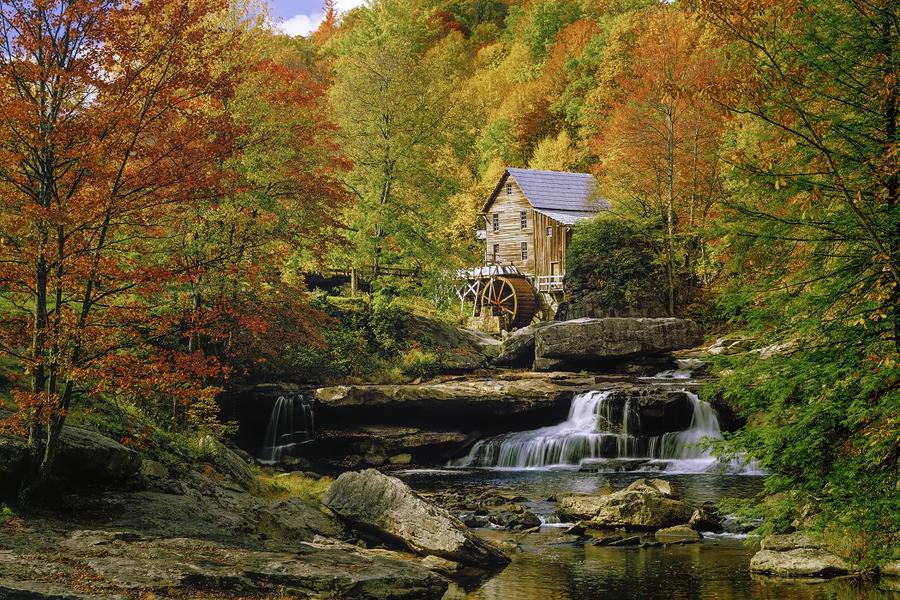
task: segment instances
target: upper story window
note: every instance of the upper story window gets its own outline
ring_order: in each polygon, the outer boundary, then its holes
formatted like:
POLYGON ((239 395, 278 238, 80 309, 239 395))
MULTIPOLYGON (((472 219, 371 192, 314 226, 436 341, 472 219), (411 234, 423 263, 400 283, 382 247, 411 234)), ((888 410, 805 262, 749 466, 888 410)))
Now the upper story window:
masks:
POLYGON ((553 230, 552 226, 548 226, 546 229, 546 237, 550 238, 553 234, 553 230))
POLYGON ((493 248, 492 259, 495 263, 498 259, 500 251, 499 248, 499 244, 493 244, 493 248))
POLYGON ((506 186, 506 193, 507 195, 511 195, 512 193, 512 185, 511 183, 507 183, 506 186))
POLYGON ((521 260, 526 261, 528 258, 528 251, 527 242, 522 241, 520 245, 521 253, 521 260))
POLYGON ((493 213, 492 216, 492 227, 493 231, 498 231, 499 229, 499 214, 497 213, 493 213))
POLYGON ((520 211, 520 223, 521 229, 526 229, 527 227, 527 211, 520 211))

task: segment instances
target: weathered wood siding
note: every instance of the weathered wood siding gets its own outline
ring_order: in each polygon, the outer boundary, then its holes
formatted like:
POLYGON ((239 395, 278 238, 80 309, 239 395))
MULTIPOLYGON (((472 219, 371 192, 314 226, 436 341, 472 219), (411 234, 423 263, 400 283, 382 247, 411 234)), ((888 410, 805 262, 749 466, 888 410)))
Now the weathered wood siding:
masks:
POLYGON ((534 276, 565 275, 565 257, 568 238, 568 228, 556 221, 538 212, 534 212, 534 221, 535 225, 534 234, 535 262, 534 276), (547 232, 548 227, 552 230, 552 235, 548 237, 547 232), (557 263, 555 271, 552 263, 557 263))
POLYGON ((488 206, 485 214, 486 228, 486 244, 485 263, 496 262, 515 265, 523 273, 534 275, 536 250, 535 243, 535 212, 516 183, 507 175, 494 202, 488 206), (527 242, 528 258, 524 262, 521 258, 521 242, 527 242), (522 229, 520 213, 526 211, 527 226, 522 229), (499 228, 496 232, 493 228, 493 215, 497 213, 499 228), (500 246, 495 260, 493 249, 495 244, 500 246), (506 185, 511 184, 511 193, 507 194, 506 185))

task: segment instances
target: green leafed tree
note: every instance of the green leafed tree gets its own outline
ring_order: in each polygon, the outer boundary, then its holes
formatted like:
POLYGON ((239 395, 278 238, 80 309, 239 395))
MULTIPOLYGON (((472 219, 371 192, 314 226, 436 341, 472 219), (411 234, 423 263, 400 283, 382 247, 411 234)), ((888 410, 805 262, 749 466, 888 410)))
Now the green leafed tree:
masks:
POLYGON ((331 107, 342 131, 341 145, 354 166, 345 181, 356 198, 355 206, 346 216, 353 246, 349 260, 357 266, 379 269, 385 266, 430 267, 438 256, 445 256, 448 245, 436 232, 449 218, 446 197, 455 190, 454 183, 442 168, 441 147, 447 143, 458 106, 454 92, 457 65, 440 46, 432 47, 438 35, 429 25, 434 12, 403 0, 386 0, 374 4, 356 19, 352 27, 335 41, 332 48, 336 56, 334 84, 330 93, 331 107))
MULTIPOLYGON (((850 557, 868 563, 897 557, 900 492, 897 483, 900 437, 897 353, 900 220, 898 204, 897 71, 900 60, 900 13, 896 1, 826 0, 822 2, 759 2, 746 6, 716 1, 694 2, 729 47, 731 77, 723 80, 718 100, 731 110, 729 163, 734 165, 729 181, 724 244, 728 249, 730 286, 721 299, 726 316, 764 340, 780 344, 770 359, 737 359, 721 385, 722 393, 751 419, 747 428, 733 438, 734 447, 748 450, 775 474, 766 484, 771 492, 791 492, 789 505, 807 504, 821 511, 802 524, 829 532, 850 557)), ((768 515, 767 528, 788 527, 794 511, 768 515)))

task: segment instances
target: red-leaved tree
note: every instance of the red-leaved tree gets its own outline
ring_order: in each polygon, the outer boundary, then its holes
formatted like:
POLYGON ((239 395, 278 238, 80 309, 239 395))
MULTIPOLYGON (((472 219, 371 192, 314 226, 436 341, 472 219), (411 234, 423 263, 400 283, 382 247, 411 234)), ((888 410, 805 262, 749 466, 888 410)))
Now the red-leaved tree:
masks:
POLYGON ((27 435, 32 457, 22 493, 26 496, 47 480, 67 412, 80 389, 165 395, 178 403, 210 398, 215 390, 201 383, 220 369, 216 361, 199 352, 185 352, 180 341, 183 318, 164 304, 167 287, 182 278, 169 235, 186 206, 222 194, 218 165, 233 152, 233 127, 223 107, 234 86, 235 72, 218 61, 236 39, 218 25, 226 0, 144 0, 135 3, 112 0, 9 0, 0 5, 0 153, 0 301, 6 304, 0 330, 0 351, 15 355, 24 366, 30 385, 14 393, 16 415, 5 424, 27 435))

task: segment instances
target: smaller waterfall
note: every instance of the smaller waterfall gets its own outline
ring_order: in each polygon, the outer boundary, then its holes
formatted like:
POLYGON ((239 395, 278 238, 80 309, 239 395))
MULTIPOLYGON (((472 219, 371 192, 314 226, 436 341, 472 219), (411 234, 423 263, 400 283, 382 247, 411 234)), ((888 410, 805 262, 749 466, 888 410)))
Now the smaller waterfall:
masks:
POLYGON ((560 424, 535 430, 502 435, 480 441, 474 446, 468 456, 456 462, 455 466, 518 468, 537 468, 575 466, 598 459, 642 459, 664 463, 661 467, 673 466, 679 471, 702 471, 713 467, 717 461, 702 447, 702 441, 707 438, 722 439, 717 417, 713 408, 694 394, 685 392, 692 409, 690 425, 686 429, 651 436, 642 434, 641 418, 636 399, 626 398, 624 404, 613 402, 614 391, 596 391, 580 394, 573 399, 568 418, 560 424))
POLYGON ((313 401, 300 393, 289 393, 278 397, 274 405, 268 425, 260 458, 261 462, 268 463, 277 463, 283 458, 292 455, 293 451, 298 445, 315 439, 316 429, 313 401))

